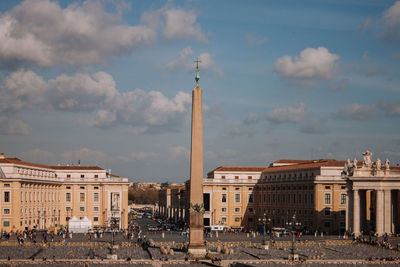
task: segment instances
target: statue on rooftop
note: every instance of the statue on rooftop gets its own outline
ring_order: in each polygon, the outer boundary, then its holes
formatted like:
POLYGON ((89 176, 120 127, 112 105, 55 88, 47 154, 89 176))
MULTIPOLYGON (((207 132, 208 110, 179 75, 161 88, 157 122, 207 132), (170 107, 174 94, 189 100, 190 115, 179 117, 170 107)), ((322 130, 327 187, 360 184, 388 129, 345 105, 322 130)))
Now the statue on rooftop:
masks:
POLYGON ((388 158, 387 158, 385 162, 385 169, 386 171, 390 170, 390 162, 388 158))
POLYGON ((357 166, 358 162, 356 158, 354 158, 353 163, 354 170, 355 169, 357 169, 357 166))
POLYGON ((381 160, 378 158, 376 162, 376 168, 377 170, 381 170, 382 164, 381 160))
POLYGON ((372 167, 372 157, 373 153, 368 150, 363 153, 363 166, 370 168, 372 167))

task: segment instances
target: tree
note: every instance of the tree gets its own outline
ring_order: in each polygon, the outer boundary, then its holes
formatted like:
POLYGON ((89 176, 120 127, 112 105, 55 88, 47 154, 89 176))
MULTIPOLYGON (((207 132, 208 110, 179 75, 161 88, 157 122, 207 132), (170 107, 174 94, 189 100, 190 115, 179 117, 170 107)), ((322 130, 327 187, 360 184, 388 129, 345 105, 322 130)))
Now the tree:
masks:
POLYGON ((134 188, 130 188, 128 192, 128 197, 129 201, 138 204, 150 204, 155 205, 158 201, 158 190, 157 190, 153 188, 140 189, 134 188))

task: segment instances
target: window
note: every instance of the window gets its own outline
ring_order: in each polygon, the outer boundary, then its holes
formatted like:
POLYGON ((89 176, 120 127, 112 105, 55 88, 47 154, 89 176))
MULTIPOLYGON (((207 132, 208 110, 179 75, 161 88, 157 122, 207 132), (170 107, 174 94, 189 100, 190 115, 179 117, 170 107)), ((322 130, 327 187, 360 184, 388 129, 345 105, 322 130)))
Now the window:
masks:
POLYGON ((99 193, 95 192, 97 193, 94 193, 94 202, 99 202, 99 193))
POLYGON ((344 216, 342 217, 346 216, 346 210, 341 210, 340 212, 340 216, 344 216))
POLYGON ((10 192, 9 191, 5 191, 4 194, 4 202, 5 202, 9 203, 10 201, 10 192))
POLYGON ((220 200, 224 203, 228 202, 227 201, 227 195, 226 194, 222 194, 222 199, 220 200))
POLYGON ((310 201, 312 205, 314 202, 313 192, 312 194, 311 192, 310 197, 310 201))
POLYGON ((81 206, 80 209, 81 212, 84 212, 85 211, 85 207, 81 206))
POLYGON ((82 175, 79 177, 84 178, 85 178, 85 175, 84 174, 80 174, 82 175))
POLYGON ((240 208, 236 207, 235 210, 235 212, 240 212, 240 208))
POLYGON ((324 215, 326 216, 330 216, 331 214, 331 212, 329 208, 328 208, 324 210, 324 215))
POLYGON ((4 187, 10 187, 10 184, 4 184, 4 187))
POLYGON ((221 176, 222 179, 225 179, 227 177, 225 176, 221 176))
POLYGON ((67 192, 66 195, 66 202, 71 202, 71 193, 67 192))
POLYGON ((98 186, 94 186, 94 189, 97 190, 100 188, 98 186))
POLYGON ((255 212, 254 211, 254 209, 250 207, 249 209, 248 207, 248 211, 251 213, 255 212))
POLYGON ((249 181, 251 178, 252 180, 252 176, 248 176, 249 181))
POLYGON ((238 178, 239 180, 239 176, 235 176, 236 181, 238 178))
POLYGON ((240 203, 241 202, 240 195, 241 194, 235 194, 235 203, 240 203))
POLYGON ((240 217, 236 217, 235 220, 235 222, 240 222, 240 217))
POLYGON ((223 187, 222 190, 227 190, 226 187, 223 187))
POLYGON ((80 186, 80 189, 85 189, 85 187, 84 186, 80 186))
POLYGON ((248 201, 249 203, 253 203, 253 194, 248 194, 248 201))
POLYGON ((325 205, 327 205, 331 204, 331 194, 329 193, 325 193, 324 196, 324 201, 325 205))
POLYGON ((80 193, 80 202, 85 202, 85 193, 80 193))
POLYGON ((226 212, 226 207, 224 207, 220 210, 222 210, 222 212, 226 212))
POLYGON ((329 186, 325 186, 325 189, 331 189, 331 187, 329 186))
POLYGON ((222 223, 225 224, 226 222, 226 217, 222 217, 221 220, 222 218, 222 223))
POLYGON ((67 174, 66 178, 67 176, 67 178, 71 178, 71 174, 67 174))
POLYGON ((327 228, 329 228, 331 224, 330 223, 329 221, 325 221, 324 223, 324 227, 327 228))
POLYGON ((66 212, 70 212, 71 211, 71 207, 66 207, 66 212))
POLYGON ((253 222, 253 218, 248 218, 248 222, 251 223, 249 222, 253 222))
MULTIPOLYGON (((98 177, 97 173, 95 176, 94 174, 94 178, 98 178, 98 177)), ((95 218, 97 218, 96 216, 95 218)))
POLYGON ((4 215, 9 215, 10 213, 10 209, 4 209, 3 212, 4 215))
POLYGON ((95 223, 96 222, 98 221, 98 217, 94 217, 93 219, 95 223))
POLYGON ((4 221, 3 224, 4 227, 9 227, 10 224, 9 221, 4 221))
POLYGON ((341 204, 346 204, 346 194, 341 194, 340 203, 341 204))
POLYGON ((66 186, 66 189, 71 189, 71 186, 66 186))
POLYGON ((99 211, 99 207, 98 206, 94 206, 93 209, 94 212, 98 212, 99 211))

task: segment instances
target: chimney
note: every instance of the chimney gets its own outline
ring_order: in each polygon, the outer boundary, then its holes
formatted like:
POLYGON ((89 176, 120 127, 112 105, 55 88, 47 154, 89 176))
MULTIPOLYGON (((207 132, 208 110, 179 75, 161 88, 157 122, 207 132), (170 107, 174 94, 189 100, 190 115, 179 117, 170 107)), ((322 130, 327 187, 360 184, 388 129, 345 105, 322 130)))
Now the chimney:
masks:
POLYGON ((5 159, 5 154, 4 153, 0 153, 0 159, 5 159))

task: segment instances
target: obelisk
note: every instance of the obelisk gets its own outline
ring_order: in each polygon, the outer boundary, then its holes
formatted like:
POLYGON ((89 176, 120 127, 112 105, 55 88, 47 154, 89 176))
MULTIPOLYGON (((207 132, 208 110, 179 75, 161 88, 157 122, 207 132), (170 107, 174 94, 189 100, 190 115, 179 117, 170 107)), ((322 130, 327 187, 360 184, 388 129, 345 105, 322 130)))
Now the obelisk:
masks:
POLYGON ((203 230, 203 215, 204 211, 203 194, 203 135, 202 112, 202 91, 199 85, 199 78, 200 80, 198 64, 200 62, 197 58, 196 76, 195 78, 196 86, 192 93, 192 118, 191 141, 190 173, 190 207, 189 211, 190 215, 190 236, 188 252, 195 256, 201 256, 206 254, 206 250, 204 245, 203 230))

